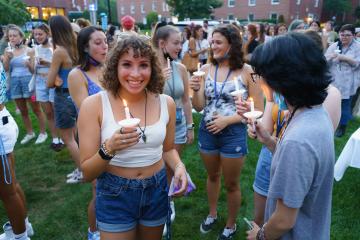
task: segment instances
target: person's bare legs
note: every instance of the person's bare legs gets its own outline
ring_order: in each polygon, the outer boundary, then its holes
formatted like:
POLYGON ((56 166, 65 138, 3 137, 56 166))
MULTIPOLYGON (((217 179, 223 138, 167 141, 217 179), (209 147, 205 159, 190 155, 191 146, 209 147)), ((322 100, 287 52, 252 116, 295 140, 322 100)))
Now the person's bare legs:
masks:
POLYGON ((49 128, 52 138, 58 138, 57 129, 56 131, 54 116, 53 106, 51 102, 41 102, 40 104, 42 109, 45 114, 48 124, 49 128))
POLYGON ((209 208, 209 215, 213 217, 217 217, 217 206, 220 189, 221 177, 221 169, 220 158, 218 154, 213 155, 202 153, 201 152, 201 157, 203 160, 208 175, 207 180, 207 193, 209 208))
POLYGON ((29 102, 32 109, 34 113, 37 118, 39 123, 39 127, 40 133, 42 133, 44 134, 46 130, 45 119, 44 115, 40 107, 40 106, 39 102, 34 101, 36 102, 31 101, 31 99, 27 99, 27 102, 29 102))
POLYGON ((254 193, 254 221, 258 226, 262 226, 264 222, 264 218, 265 212, 266 202, 267 198, 266 197, 255 192, 254 193))
POLYGON ((161 240, 163 231, 164 225, 163 225, 156 227, 147 227, 142 225, 138 225, 137 230, 137 234, 136 239, 139 240, 161 240))
MULTIPOLYGON (((20 234, 26 231, 25 221, 26 215, 26 211, 23 200, 17 190, 17 182, 15 176, 14 163, 12 153, 7 155, 11 171, 12 180, 11 184, 7 184, 4 179, 4 175, 3 171, 0 171, 0 197, 4 204, 4 207, 10 222, 12 226, 13 232, 16 234, 20 234)), ((3 169, 2 162, 0 162, 0 168, 3 169)), ((9 177, 7 174, 7 180, 9 177)))
POLYGON ((82 169, 80 167, 80 160, 78 144, 76 143, 74 135, 75 129, 73 128, 68 128, 66 129, 60 129, 60 135, 62 139, 67 147, 69 151, 71 156, 75 163, 78 169, 82 169))
POLYGON ((89 203, 88 208, 88 221, 89 227, 91 232, 93 232, 97 231, 96 222, 95 206, 96 194, 96 180, 95 180, 91 182, 92 186, 92 198, 89 203))
POLYGON ((139 240, 139 238, 136 238, 136 228, 134 229, 126 232, 116 233, 109 233, 111 232, 100 231, 100 239, 105 240, 139 240))
POLYGON ((240 176, 241 172, 244 162, 245 157, 237 158, 229 158, 221 157, 222 172, 223 172, 225 186, 227 194, 227 201, 228 215, 226 225, 229 228, 233 228, 236 223, 236 220, 240 206, 241 202, 240 180, 240 176))
POLYGON ((33 130, 31 122, 29 115, 27 104, 27 100, 23 98, 18 98, 20 99, 15 99, 16 104, 18 108, 20 111, 22 119, 24 123, 24 124, 27 134, 32 134, 33 132, 33 130))

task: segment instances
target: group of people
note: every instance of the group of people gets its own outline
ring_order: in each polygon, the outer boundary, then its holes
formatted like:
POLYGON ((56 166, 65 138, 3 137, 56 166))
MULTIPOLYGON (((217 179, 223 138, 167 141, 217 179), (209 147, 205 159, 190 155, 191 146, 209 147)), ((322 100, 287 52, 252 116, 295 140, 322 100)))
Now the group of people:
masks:
POLYGON ((26 47, 24 33, 15 25, 9 25, 5 33, 9 44, 1 58, 0 107, 0 132, 1 148, 0 195, 10 221, 6 225, 15 239, 28 240, 34 233, 27 217, 25 196, 15 177, 13 151, 18 132, 16 123, 5 107, 7 82, 9 82, 10 98, 15 100, 27 132, 20 144, 25 144, 35 137, 26 105, 30 104, 38 120, 40 132, 35 143, 43 143, 47 137, 44 113, 53 139, 51 147, 59 151, 64 143, 77 168, 67 176, 67 183, 92 182, 92 198, 88 205, 88 239, 160 239, 164 233, 170 238, 170 231, 166 230, 175 217, 174 199, 189 192, 190 176, 180 157, 185 144, 192 144, 194 139, 193 109, 202 113, 198 134, 198 149, 207 174, 206 188, 209 211, 200 224, 200 232, 206 234, 215 227, 218 217, 217 207, 223 175, 226 190, 227 212, 226 224, 217 239, 232 239, 237 231, 237 219, 241 201, 240 176, 248 152, 247 135, 263 144, 257 164, 254 183, 254 221, 249 223, 248 239, 329 239, 334 157, 334 131, 339 136, 344 134, 346 125, 351 118, 351 101, 360 84, 360 43, 355 40, 355 28, 348 24, 341 27, 338 41, 331 28, 321 31, 319 22, 310 23, 311 30, 303 32, 304 22, 295 20, 288 28, 283 24, 266 28, 264 24, 248 25, 245 29, 233 24, 219 25, 210 31, 202 26, 193 26, 191 36, 187 36, 170 24, 158 23, 154 28, 151 38, 134 32, 135 21, 130 15, 121 19, 127 32, 115 37, 96 26, 85 26, 75 31, 68 19, 62 16, 52 16, 48 25, 42 24, 34 28, 34 41, 32 48, 26 47), (197 59, 194 70, 181 63, 186 54, 197 59), (262 121, 253 116, 256 112, 262 114, 262 121))

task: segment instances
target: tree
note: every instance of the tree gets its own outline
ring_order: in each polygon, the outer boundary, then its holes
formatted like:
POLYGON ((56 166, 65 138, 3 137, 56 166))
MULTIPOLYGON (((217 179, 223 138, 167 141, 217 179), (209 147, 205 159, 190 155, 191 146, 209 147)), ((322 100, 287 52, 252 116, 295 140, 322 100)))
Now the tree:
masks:
POLYGON ((158 13, 152 11, 148 13, 146 17, 148 27, 150 28, 152 23, 156 23, 158 20, 158 13))
POLYGON ((357 6, 354 11, 354 15, 356 18, 356 19, 360 20, 360 6, 357 6))
POLYGON ((172 14, 178 16, 181 20, 185 18, 197 19, 202 18, 209 18, 214 9, 222 6, 223 1, 217 0, 167 0, 168 5, 170 6, 172 10, 172 14))
POLYGON ((280 23, 285 23, 285 20, 284 15, 279 15, 277 22, 280 23))
POLYGON ((27 21, 31 20, 31 16, 29 12, 26 9, 26 4, 25 4, 20 0, 0 0, 0 24, 7 25, 5 24, 10 24, 10 23, 18 25, 22 25, 27 21))
MULTIPOLYGON (((114 23, 118 23, 117 14, 116 8, 117 10, 116 4, 116 0, 110 0, 111 19, 111 22, 114 23)), ((97 17, 100 18, 100 14, 103 13, 107 14, 108 16, 108 8, 107 1, 103 0, 99 1, 98 2, 98 6, 97 17)), ((109 15, 108 18, 109 20, 109 15)))
POLYGON ((332 16, 336 16, 343 15, 348 12, 352 9, 352 6, 350 0, 324 0, 324 7, 332 16))

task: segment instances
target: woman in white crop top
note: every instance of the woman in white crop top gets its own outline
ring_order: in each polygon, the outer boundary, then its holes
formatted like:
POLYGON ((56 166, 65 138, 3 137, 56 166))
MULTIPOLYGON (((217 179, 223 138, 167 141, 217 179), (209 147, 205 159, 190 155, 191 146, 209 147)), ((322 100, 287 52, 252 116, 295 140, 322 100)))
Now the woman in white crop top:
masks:
POLYGON ((168 190, 166 178, 165 163, 174 171, 176 189, 173 196, 179 196, 183 194, 187 186, 186 171, 174 147, 175 121, 175 103, 171 98, 161 94, 164 82, 159 63, 155 53, 147 41, 139 36, 129 36, 118 43, 111 52, 106 64, 102 84, 105 91, 87 98, 82 103, 78 120, 78 125, 80 144, 81 167, 86 181, 97 179, 96 216, 101 239, 161 239, 163 227, 166 221, 168 210, 168 190), (120 128, 118 122, 125 119, 126 102, 131 117, 140 118, 140 123, 135 127, 120 128))

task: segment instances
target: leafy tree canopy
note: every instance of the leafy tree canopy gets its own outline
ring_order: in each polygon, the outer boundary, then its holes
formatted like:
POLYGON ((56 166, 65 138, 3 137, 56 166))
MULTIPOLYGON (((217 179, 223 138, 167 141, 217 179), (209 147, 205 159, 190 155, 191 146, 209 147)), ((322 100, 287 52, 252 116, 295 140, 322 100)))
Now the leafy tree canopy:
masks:
POLYGON ((177 16, 182 20, 182 19, 187 18, 195 19, 204 18, 208 18, 215 8, 218 8, 222 6, 223 1, 217 0, 167 0, 168 5, 172 8, 172 13, 177 16))
POLYGON ((332 14, 337 15, 343 14, 345 12, 349 12, 352 8, 351 1, 349 0, 324 0, 324 5, 325 9, 332 13, 332 14))
POLYGON ((20 0, 0 0, 0 24, 7 25, 5 24, 10 24, 10 23, 18 25, 23 25, 27 20, 28 22, 31 18, 31 17, 30 13, 26 10, 26 4, 24 3, 20 0))

